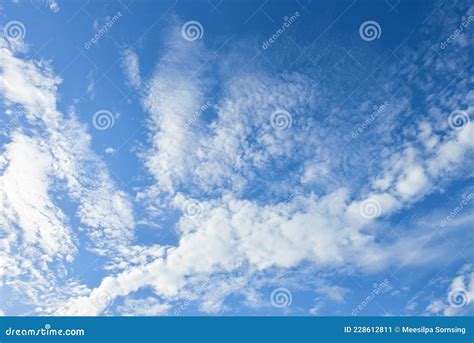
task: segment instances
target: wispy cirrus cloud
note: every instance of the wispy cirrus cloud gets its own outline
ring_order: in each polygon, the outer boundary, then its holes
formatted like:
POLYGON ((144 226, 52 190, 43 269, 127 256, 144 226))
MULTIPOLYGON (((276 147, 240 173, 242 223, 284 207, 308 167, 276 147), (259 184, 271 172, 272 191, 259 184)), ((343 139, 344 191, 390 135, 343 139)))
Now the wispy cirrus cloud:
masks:
POLYGON ((25 303, 38 301, 40 287, 49 287, 66 282, 67 269, 76 257, 78 232, 71 227, 72 218, 68 217, 62 209, 65 201, 70 201, 75 208, 75 213, 85 228, 88 235, 91 248, 99 254, 117 254, 121 246, 126 245, 133 236, 134 221, 132 208, 127 196, 116 188, 104 164, 90 148, 90 138, 85 125, 79 123, 73 112, 66 116, 57 109, 57 91, 60 80, 46 63, 20 58, 2 41, 0 55, 0 86, 3 96, 4 105, 15 110, 19 107, 26 113, 23 119, 23 127, 11 130, 1 158, 2 162, 1 216, 6 225, 2 229, 7 238, 2 240, 6 254, 2 268, 3 287, 21 288, 26 295, 25 303), (59 190, 65 190, 68 199, 52 195, 59 190), (63 270, 50 276, 43 276, 49 270, 63 270), (16 263, 10 264, 11 260, 17 253, 16 263))

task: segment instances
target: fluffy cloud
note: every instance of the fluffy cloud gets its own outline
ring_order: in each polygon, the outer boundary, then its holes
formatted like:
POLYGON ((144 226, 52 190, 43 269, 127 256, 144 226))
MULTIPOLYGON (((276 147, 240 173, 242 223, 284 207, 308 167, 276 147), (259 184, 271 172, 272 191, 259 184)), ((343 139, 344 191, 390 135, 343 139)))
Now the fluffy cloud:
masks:
POLYGON ((472 314, 474 310, 474 306, 473 302, 474 296, 474 278, 473 265, 467 264, 462 267, 457 276, 453 278, 447 291, 445 299, 435 299, 427 306, 426 311, 430 314, 443 314, 447 316, 466 315, 472 314))

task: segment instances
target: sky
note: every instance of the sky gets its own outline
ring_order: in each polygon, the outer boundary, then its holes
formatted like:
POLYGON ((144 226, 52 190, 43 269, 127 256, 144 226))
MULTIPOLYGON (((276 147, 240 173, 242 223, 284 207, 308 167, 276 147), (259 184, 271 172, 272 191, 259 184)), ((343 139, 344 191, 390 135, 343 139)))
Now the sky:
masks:
POLYGON ((175 316, 262 316, 474 315, 474 172, 474 80, 473 67, 474 5, 468 1, 388 1, 244 0, 154 1, 136 0, 104 1, 0 1, 0 315, 175 316))

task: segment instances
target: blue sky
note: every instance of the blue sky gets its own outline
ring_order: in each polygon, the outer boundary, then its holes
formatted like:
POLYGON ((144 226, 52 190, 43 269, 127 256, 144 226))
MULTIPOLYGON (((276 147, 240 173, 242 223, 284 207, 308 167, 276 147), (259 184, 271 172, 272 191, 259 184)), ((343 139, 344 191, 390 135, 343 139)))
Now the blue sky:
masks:
POLYGON ((474 307, 473 222, 474 77, 472 72, 474 23, 474 7, 467 1, 139 1, 39 1, 0 2, 0 315, 472 315, 474 307))

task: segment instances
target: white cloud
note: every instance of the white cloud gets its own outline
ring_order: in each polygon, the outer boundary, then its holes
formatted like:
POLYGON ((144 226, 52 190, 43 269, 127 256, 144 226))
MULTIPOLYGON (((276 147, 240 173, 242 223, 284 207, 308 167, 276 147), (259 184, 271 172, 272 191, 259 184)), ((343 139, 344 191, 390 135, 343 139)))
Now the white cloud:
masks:
MULTIPOLYGON (((410 205, 433 191, 433 183, 446 176, 445 172, 461 161, 464 153, 471 148, 472 134, 470 125, 441 139, 430 127, 421 125, 419 139, 424 143, 423 150, 415 145, 409 133, 402 134, 394 149, 382 150, 383 170, 376 169, 367 175, 368 186, 359 193, 345 187, 329 191, 325 188, 308 191, 288 201, 283 212, 276 210, 276 205, 246 197, 246 191, 262 184, 287 191, 299 185, 293 180, 300 180, 313 185, 326 178, 340 177, 339 173, 329 173, 338 163, 326 161, 337 158, 331 149, 325 151, 324 130, 312 116, 305 115, 316 110, 319 99, 310 79, 299 73, 270 74, 264 71, 243 73, 227 84, 213 108, 215 117, 206 121, 198 111, 205 102, 208 81, 200 63, 204 47, 186 46, 179 42, 172 46, 172 52, 161 60, 148 84, 144 105, 150 116, 153 147, 142 155, 156 183, 147 194, 155 203, 166 197, 167 203, 180 208, 185 201, 203 195, 210 199, 200 201, 201 210, 198 216, 181 218, 177 229, 181 235, 178 245, 167 250, 166 256, 105 279, 95 291, 102 291, 119 298, 144 287, 152 287, 158 297, 170 300, 180 299, 188 288, 193 286, 191 279, 197 275, 209 277, 237 269, 248 262, 252 271, 265 272, 272 269, 288 269, 309 261, 319 270, 353 270, 371 272, 383 270, 392 265, 419 265, 443 257, 439 248, 422 244, 430 234, 422 230, 413 230, 409 235, 391 242, 388 246, 377 241, 377 222, 410 205), (292 127, 280 132, 272 128, 270 120, 272 113, 282 107, 292 115, 292 127), (300 163, 299 177, 278 179, 279 175, 270 175, 280 161, 300 163), (373 217, 361 215, 361 205, 369 199, 380 206, 380 213, 373 217), (445 150, 460 150, 454 160, 445 150), (417 251, 416 258, 405 258, 417 251)), ((90 296, 68 304, 60 313, 100 314, 104 308, 90 305, 90 296)), ((223 297, 210 290, 202 309, 213 312, 223 309, 223 297)), ((227 278, 223 276, 221 290, 225 294, 232 286, 227 278)), ((341 291, 331 293, 334 301, 342 301, 341 291)))
POLYGON ((39 62, 16 57, 3 41, 0 47, 0 87, 5 107, 10 108, 23 107, 26 113, 25 118, 31 127, 22 131, 10 131, 9 136, 10 143, 4 146, 5 151, 0 159, 3 170, 0 193, 1 219, 9 230, 2 244, 11 253, 2 262, 1 270, 4 280, 31 278, 31 282, 22 284, 25 293, 36 302, 34 291, 46 285, 52 287, 66 275, 67 265, 72 262, 76 249, 73 243, 75 235, 68 226, 69 220, 57 205, 61 201, 71 201, 76 207, 76 213, 89 236, 91 245, 98 252, 104 254, 117 254, 122 246, 128 246, 133 237, 134 221, 131 204, 126 194, 117 189, 104 164, 90 148, 90 136, 85 125, 79 123, 72 112, 65 116, 57 110, 57 89, 61 79, 55 76, 46 62, 39 62), (68 199, 53 198, 52 194, 59 189, 67 191, 68 199), (22 257, 17 256, 18 262, 12 263, 12 251, 20 251, 22 257), (48 268, 54 268, 56 274, 48 273, 48 268))
POLYGON ((422 192, 428 185, 428 180, 423 168, 418 165, 414 165, 416 166, 411 166, 399 180, 396 185, 396 189, 399 194, 405 199, 410 198, 422 192))
MULTIPOLYGON (((208 104, 207 97, 214 88, 203 62, 209 53, 199 41, 191 45, 179 38, 179 30, 170 34, 169 54, 162 57, 150 79, 142 82, 139 72, 138 56, 128 49, 124 55, 125 71, 132 87, 144 86, 142 104, 149 114, 150 146, 141 156, 155 183, 138 196, 152 206, 179 209, 192 200, 200 209, 196 215, 183 214, 176 227, 180 243, 170 247, 132 245, 135 220, 128 196, 116 188, 104 164, 92 150, 86 127, 79 123, 72 110, 66 117, 56 108, 58 79, 46 64, 20 59, 4 46, 0 52, 0 87, 7 107, 17 104, 26 107, 31 137, 20 131, 13 133, 0 162, 8 182, 28 184, 24 179, 33 179, 38 192, 30 199, 16 199, 25 189, 6 189, 2 202, 15 210, 8 214, 19 228, 0 244, 8 248, 22 231, 25 242, 49 253, 56 253, 69 262, 76 247, 56 244, 58 236, 73 242, 74 238, 67 225, 67 220, 48 193, 53 185, 63 187, 77 206, 75 211, 97 253, 110 257, 104 268, 110 272, 93 290, 79 284, 69 298, 63 298, 45 311, 50 313, 76 315, 98 315, 108 310, 115 297, 126 297, 123 305, 116 308, 120 313, 153 315, 168 312, 171 302, 189 297, 190 292, 203 284, 203 279, 214 281, 203 292, 199 306, 203 311, 216 312, 225 310, 225 298, 240 291, 249 303, 258 304, 260 299, 256 290, 246 286, 255 274, 262 275, 274 270, 288 270, 308 261, 317 271, 328 270, 335 273, 351 271, 376 272, 394 265, 416 265, 443 258, 440 247, 419 245, 429 236, 422 230, 415 230, 406 236, 386 244, 377 239, 384 228, 379 222, 433 191, 432 185, 458 164, 473 146, 473 129, 470 123, 462 130, 441 135, 435 133, 429 124, 413 125, 416 138, 406 130, 400 133, 395 148, 379 148, 381 162, 365 174, 362 189, 352 186, 350 178, 327 186, 328 180, 345 177, 338 171, 341 134, 325 123, 318 109, 323 100, 308 76, 297 72, 272 73, 265 69, 240 73, 236 78, 223 72, 218 75, 225 81, 218 98, 208 104), (282 110, 290 114, 292 126, 280 131, 271 124, 272 114, 282 110), (27 153, 37 157, 35 170, 16 173, 27 162, 23 155, 27 153), (361 214, 361 206, 369 201, 380 207, 375 216, 361 214), (152 289, 156 298, 134 299, 134 293, 146 287, 152 289), (43 230, 28 226, 30 222, 51 225, 56 231, 43 230), (414 250, 423 257, 406 261, 405 256, 414 250), (304 191, 285 198, 292 191, 302 189, 301 182, 305 184, 304 191), (236 269, 241 271, 238 277, 232 276, 236 269), (12 150, 23 157, 13 158, 12 150), (423 146, 417 146, 413 140, 419 140, 423 146), (22 206, 31 211, 21 212, 22 206)), ((326 294, 332 301, 343 302, 346 290, 336 286, 320 285, 316 292, 326 294)), ((0 271, 11 276, 18 275, 22 267, 12 262, 8 254, 0 271)), ((453 284, 467 286, 466 278, 457 278, 453 284)), ((51 262, 47 257, 41 256, 42 266, 51 262)), ((378 145, 368 141, 369 148, 377 149, 378 145)), ((430 310, 441 309, 440 304, 433 304, 430 310)))
POLYGON ((473 314, 474 309, 474 305, 473 301, 474 297, 474 276, 473 265, 467 264, 462 267, 457 276, 453 278, 447 291, 445 298, 441 299, 437 298, 432 300, 430 304, 427 306, 426 311, 430 314, 442 314, 446 316, 456 316, 473 314))
POLYGON ((126 298, 123 305, 118 307, 118 311, 121 315, 138 316, 151 316, 166 315, 170 309, 170 305, 160 303, 157 299, 152 297, 149 297, 144 299, 140 299, 126 298))
POLYGON ((60 9, 59 5, 58 4, 57 0, 47 0, 47 4, 50 9, 53 13, 58 13, 60 9))
POLYGON ((129 49, 126 49, 123 54, 122 65, 130 85, 136 88, 141 85, 141 79, 140 74, 138 57, 136 53, 129 49))

